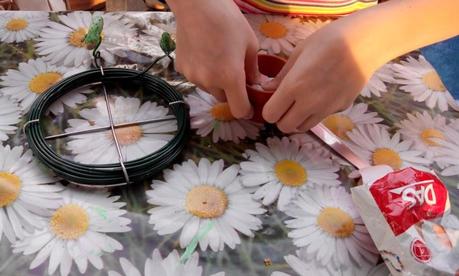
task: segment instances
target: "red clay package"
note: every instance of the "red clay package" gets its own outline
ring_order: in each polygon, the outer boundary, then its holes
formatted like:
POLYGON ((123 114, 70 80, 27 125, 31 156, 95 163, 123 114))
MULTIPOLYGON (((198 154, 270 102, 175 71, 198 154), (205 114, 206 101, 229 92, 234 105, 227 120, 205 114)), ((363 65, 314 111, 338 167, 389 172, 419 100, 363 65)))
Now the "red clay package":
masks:
POLYGON ((388 166, 376 166, 360 170, 363 185, 351 189, 354 201, 360 212, 361 216, 392 275, 459 275, 459 219, 450 213, 450 204, 448 190, 438 177, 431 173, 409 168, 393 172, 388 166))

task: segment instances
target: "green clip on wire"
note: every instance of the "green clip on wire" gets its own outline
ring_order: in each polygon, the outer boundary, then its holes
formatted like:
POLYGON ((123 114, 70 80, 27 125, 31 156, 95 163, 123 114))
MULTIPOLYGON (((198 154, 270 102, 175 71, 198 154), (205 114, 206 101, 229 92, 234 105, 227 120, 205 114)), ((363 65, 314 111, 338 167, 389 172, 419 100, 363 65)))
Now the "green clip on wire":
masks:
POLYGON ((100 52, 98 51, 98 47, 99 47, 102 41, 102 32, 104 23, 103 18, 102 16, 98 15, 94 15, 92 18, 91 23, 89 29, 87 33, 83 39, 83 41, 88 49, 93 49, 93 54, 95 61, 97 67, 99 67, 98 60, 100 57, 100 52))
POLYGON ((206 225, 202 228, 200 230, 194 237, 190 243, 186 248, 180 259, 181 264, 186 263, 186 262, 192 255, 194 251, 195 251, 200 240, 206 236, 210 231, 213 227, 215 223, 215 221, 211 220, 209 220, 206 225))
POLYGON ((170 34, 168 32, 164 32, 161 36, 160 42, 160 46, 163 51, 165 54, 166 55, 170 57, 170 54, 175 51, 176 47, 176 45, 170 34))

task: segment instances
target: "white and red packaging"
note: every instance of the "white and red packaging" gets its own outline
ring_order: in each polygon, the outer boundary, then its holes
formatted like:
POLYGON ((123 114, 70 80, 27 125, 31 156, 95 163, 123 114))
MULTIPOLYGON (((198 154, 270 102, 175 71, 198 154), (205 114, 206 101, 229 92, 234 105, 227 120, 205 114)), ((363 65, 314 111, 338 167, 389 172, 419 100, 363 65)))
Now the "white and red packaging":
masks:
POLYGON ((360 170, 363 184, 351 189, 353 199, 368 230, 383 259, 388 267, 392 275, 459 275, 459 219, 450 212, 450 202, 448 190, 438 177, 431 173, 409 168, 394 172, 389 166, 375 166, 360 170))

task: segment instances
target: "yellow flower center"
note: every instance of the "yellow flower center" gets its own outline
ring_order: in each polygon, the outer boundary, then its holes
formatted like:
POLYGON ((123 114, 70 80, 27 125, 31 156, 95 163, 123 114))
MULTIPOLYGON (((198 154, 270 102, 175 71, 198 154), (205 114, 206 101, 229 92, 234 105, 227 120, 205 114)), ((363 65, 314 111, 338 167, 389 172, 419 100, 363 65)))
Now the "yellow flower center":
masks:
POLYGON ((29 24, 28 21, 22 18, 12 18, 14 19, 10 19, 5 26, 5 27, 8 31, 15 32, 25 29, 28 25, 29 24))
POLYGON ((189 191, 186 196, 186 210, 193 215, 202 218, 215 218, 219 217, 224 214, 227 208, 228 204, 228 198, 224 191, 216 187, 208 185, 199 185, 201 186, 196 186, 189 191))
POLYGON ((374 151, 372 155, 373 165, 386 165, 390 166, 395 170, 396 170, 400 169, 402 165, 402 161, 399 154, 393 150, 392 149, 384 148, 379 148, 374 151))
POLYGON ((344 238, 348 237, 352 235, 355 229, 355 225, 351 216, 347 213, 339 208, 333 207, 327 207, 322 209, 320 213, 317 218, 317 225, 324 231, 333 236, 337 238, 344 238))
POLYGON ((347 132, 353 130, 355 126, 353 122, 348 116, 340 114, 334 114, 329 116, 323 121, 324 125, 338 137, 342 139, 343 140, 349 140, 349 137, 347 136, 347 132))
POLYGON ((446 88, 443 83, 440 77, 436 71, 432 70, 424 75, 422 79, 425 85, 430 89, 434 91, 441 92, 445 92, 446 90, 446 88))
POLYGON ((89 217, 87 213, 83 208, 76 204, 68 204, 61 207, 54 212, 51 218, 50 223, 50 227, 54 234, 60 238, 66 240, 73 240, 77 239, 86 233, 89 227, 89 217))
POLYGON ((0 172, 0 207, 3 207, 8 205, 12 203, 16 200, 19 195, 21 187, 21 181, 19 177, 14 174, 13 174, 6 172, 0 172))
POLYGON ((435 138, 444 139, 444 134, 440 131, 436 129, 430 128, 426 128, 421 132, 420 136, 424 143, 430 146, 439 146, 437 145, 439 144, 432 140, 432 138, 435 138))
POLYGON ((219 103, 213 106, 211 110, 210 111, 211 114, 214 119, 220 121, 225 121, 223 122, 234 120, 235 118, 232 114, 228 103, 224 102, 226 103, 219 103))
POLYGON ((40 94, 44 92, 50 87, 56 83, 62 78, 62 74, 61 74, 57 72, 45 72, 43 73, 37 74, 35 77, 30 80, 29 84, 29 88, 33 93, 40 94))
POLYGON ((286 27, 282 24, 278 22, 263 22, 259 27, 260 32, 265 36, 269 38, 278 39, 285 37, 288 31, 286 27))
POLYGON ((288 160, 283 160, 276 163, 274 167, 275 174, 279 180, 283 185, 294 187, 298 187, 303 185, 306 183, 308 176, 307 172, 303 166, 296 161, 288 160))
POLYGON ((84 41, 85 36, 87 32, 88 31, 84 28, 81 27, 76 30, 72 32, 69 36, 68 41, 70 45, 81 48, 86 47, 86 45, 84 41))
MULTIPOLYGON (((117 128, 115 128, 115 133, 118 141, 120 145, 128 145, 136 143, 143 136, 143 132, 142 128, 138 125, 134 125, 130 126, 117 128)), ((109 135, 112 139, 112 135, 110 131, 109 135)))

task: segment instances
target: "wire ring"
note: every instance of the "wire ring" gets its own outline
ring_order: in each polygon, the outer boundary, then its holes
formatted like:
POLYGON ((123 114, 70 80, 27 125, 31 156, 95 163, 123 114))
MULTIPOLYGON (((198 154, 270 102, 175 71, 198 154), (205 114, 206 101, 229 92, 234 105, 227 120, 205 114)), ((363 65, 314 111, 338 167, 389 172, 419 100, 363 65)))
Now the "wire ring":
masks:
POLYGON ((90 165, 78 163, 61 157, 46 143, 44 130, 39 122, 45 116, 49 106, 59 98, 76 88, 98 81, 107 82, 120 80, 127 81, 137 81, 150 93, 154 93, 166 102, 177 120, 177 133, 167 144, 156 152, 138 159, 124 163, 131 182, 136 182, 153 176, 159 173, 172 162, 184 149, 189 129, 189 112, 186 104, 175 104, 184 102, 183 97, 165 81, 149 74, 142 74, 139 78, 139 71, 130 69, 110 68, 105 68, 103 77, 99 68, 79 73, 61 81, 40 96, 31 107, 28 117, 28 121, 24 127, 29 147, 37 158, 59 176, 73 183, 94 186, 118 186, 126 182, 123 170, 119 163, 98 165, 90 165))

